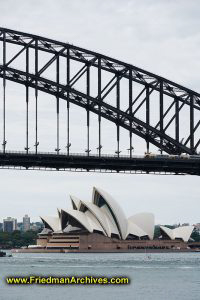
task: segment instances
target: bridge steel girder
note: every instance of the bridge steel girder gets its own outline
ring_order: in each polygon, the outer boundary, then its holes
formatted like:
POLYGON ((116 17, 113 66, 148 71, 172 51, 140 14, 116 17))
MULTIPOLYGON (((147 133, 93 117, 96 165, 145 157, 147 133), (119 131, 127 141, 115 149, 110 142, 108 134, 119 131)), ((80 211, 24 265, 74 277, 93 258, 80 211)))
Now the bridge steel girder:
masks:
MULTIPOLYGON (((90 152, 89 141, 89 111, 98 115, 99 127, 99 147, 98 145, 99 156, 101 156, 101 117, 102 117, 116 124, 117 131, 118 153, 119 154, 120 126, 129 131, 130 139, 130 158, 132 155, 132 133, 138 136, 147 142, 147 153, 149 150, 149 144, 152 144, 159 148, 161 152, 178 155, 182 153, 195 154, 200 143, 200 139, 195 143, 194 135, 200 125, 199 120, 195 125, 195 113, 200 113, 200 94, 169 80, 137 67, 101 54, 69 44, 38 36, 4 28, 0 28, 0 42, 3 46, 3 61, 0 67, 0 76, 3 80, 4 84, 4 99, 5 97, 5 81, 9 80, 26 86, 27 108, 27 129, 28 127, 28 93, 29 88, 35 89, 36 105, 36 138, 35 145, 37 154, 38 143, 37 128, 37 112, 38 90, 55 96, 57 100, 57 150, 59 155, 59 99, 63 99, 67 101, 68 117, 68 124, 69 122, 69 104, 72 103, 86 109, 88 129, 87 137, 88 141, 87 145, 88 157, 90 152), (190 116, 190 119, 188 123, 189 135, 184 137, 186 142, 180 141, 180 115, 182 107, 188 107, 190 116), (159 120, 156 126, 151 124, 150 112, 154 103, 150 100, 151 96, 156 91, 159 96, 159 120), (122 80, 127 80, 129 95, 128 104, 126 109, 121 109, 120 84, 122 80), (92 96, 90 90, 90 70, 93 66, 97 71, 98 88, 97 97, 92 96), (66 85, 60 83, 59 68, 59 58, 65 58, 67 61, 67 72, 66 85), (25 51, 26 53, 26 70, 22 71, 12 66, 13 62, 25 51), (48 79, 41 75, 56 61, 56 80, 54 81, 48 79), (15 45, 22 47, 18 53, 12 56, 10 60, 6 61, 6 48, 8 44, 15 45), (35 70, 34 74, 29 71, 29 55, 30 49, 35 50, 35 70), (87 76, 87 87, 85 92, 80 91, 76 88, 76 84, 86 73, 87 76), (40 52, 53 55, 39 70, 38 59, 40 52), (74 76, 70 79, 70 63, 74 61, 80 63, 81 67, 74 76), (108 95, 116 88, 116 105, 112 105, 106 102, 108 95), (102 71, 113 76, 103 88, 102 86, 102 71), (135 83, 143 87, 137 97, 133 97, 132 90, 135 83), (168 134, 167 130, 174 121, 175 124, 174 137, 168 134), (145 114, 143 121, 137 115, 143 105, 145 106, 145 114), (164 97, 168 97, 173 100, 166 110, 164 106, 164 97), (166 118, 174 107, 176 113, 167 120, 166 118), (140 100, 144 93, 144 100, 140 100)), ((69 123, 68 125, 68 140, 67 145, 69 154, 70 141, 69 139, 69 123)), ((3 144, 6 145, 5 128, 3 144)), ((28 129, 26 147, 28 152, 28 129)))
POLYGON ((4 153, 0 152, 0 168, 10 168, 33 169, 40 169, 64 171, 65 170, 103 172, 131 173, 136 172, 169 174, 194 175, 200 175, 200 159, 185 159, 176 157, 172 159, 162 158, 154 158, 132 157, 133 158, 114 156, 116 157, 108 156, 92 156, 78 154, 62 155, 43 153, 31 153, 15 152, 17 153, 8 152, 4 153))
POLYGON ((110 105, 105 102, 100 101, 96 98, 89 96, 69 87, 60 84, 41 77, 30 74, 27 75, 26 73, 19 70, 10 68, 8 67, 4 68, 0 66, 0 78, 4 76, 6 80, 13 81, 17 83, 22 84, 55 96, 61 98, 81 107, 86 108, 95 113, 116 124, 118 123, 120 126, 130 131, 129 123, 132 122, 132 126, 131 131, 146 140, 147 136, 146 132, 148 131, 148 138, 149 142, 162 149, 166 152, 170 154, 179 154, 183 152, 190 154, 194 153, 190 149, 174 140, 170 137, 146 123, 143 122, 132 115, 130 115, 110 105), (101 111, 99 111, 99 106, 101 106, 101 111), (162 138, 162 147, 160 142, 162 138), (3 71, 4 75, 2 75, 1 71, 3 71), (89 105, 87 99, 91 103, 89 105), (165 145, 163 144, 165 140, 165 145))

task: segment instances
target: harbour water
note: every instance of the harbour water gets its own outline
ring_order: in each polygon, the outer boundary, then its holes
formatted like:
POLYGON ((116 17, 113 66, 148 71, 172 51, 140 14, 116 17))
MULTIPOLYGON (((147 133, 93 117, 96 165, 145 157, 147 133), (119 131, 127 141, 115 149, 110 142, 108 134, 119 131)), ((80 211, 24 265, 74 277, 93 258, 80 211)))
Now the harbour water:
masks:
POLYGON ((17 253, 10 257, 0 258, 0 300, 48 299, 49 300, 54 299, 58 300, 63 299, 92 299, 96 300, 100 299, 104 299, 108 300, 113 299, 119 300, 134 299, 163 299, 200 300, 200 253, 155 253, 151 254, 139 253, 93 253, 61 253, 35 254, 17 253), (5 277, 12 276, 27 276, 31 275, 50 276, 82 276, 86 275, 111 277, 118 276, 129 277, 131 282, 129 285, 120 285, 110 286, 100 285, 81 285, 77 286, 61 285, 55 285, 51 286, 47 285, 25 285, 12 286, 5 283, 5 277))

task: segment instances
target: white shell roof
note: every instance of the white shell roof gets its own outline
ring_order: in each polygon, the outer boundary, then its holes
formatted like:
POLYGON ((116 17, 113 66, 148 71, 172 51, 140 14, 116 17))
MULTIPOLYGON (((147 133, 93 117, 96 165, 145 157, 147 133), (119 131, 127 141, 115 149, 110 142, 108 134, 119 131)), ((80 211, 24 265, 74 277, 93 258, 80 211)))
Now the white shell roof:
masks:
POLYGON ((61 225, 59 215, 58 217, 44 216, 40 216, 41 220, 47 223, 49 226, 54 232, 62 230, 61 229, 61 225))
POLYGON ((70 198, 72 202, 72 205, 73 209, 79 210, 80 205, 81 201, 81 200, 74 196, 70 195, 70 198))
POLYGON ((154 233, 154 215, 151 213, 138 213, 140 214, 136 214, 128 218, 128 221, 133 223, 137 225, 139 227, 145 232, 146 232, 146 235, 148 235, 150 239, 153 239, 154 233))
POLYGON ((62 211, 63 211, 67 214, 71 216, 78 222, 86 229, 90 232, 93 232, 93 229, 88 221, 88 219, 86 215, 84 215, 86 214, 77 210, 63 210, 60 212, 62 213, 62 211))
POLYGON ((194 228, 194 226, 183 226, 176 228, 172 231, 174 231, 174 236, 177 238, 181 238, 186 242, 188 241, 191 235, 194 228))
POLYGON ((135 224, 133 222, 129 221, 128 224, 127 237, 126 235, 126 239, 130 233, 131 234, 135 236, 140 237, 147 236, 148 234, 135 224))
POLYGON ((122 209, 116 201, 106 192, 101 189, 94 187, 93 190, 92 202, 95 204, 95 194, 96 192, 102 196, 105 202, 111 211, 114 216, 116 220, 117 229, 118 227, 119 229, 119 233, 122 239, 124 239, 126 238, 127 230, 127 219, 122 209))
POLYGON ((187 242, 189 239, 191 235, 194 228, 194 226, 181 226, 174 229, 170 229, 164 226, 160 226, 161 229, 168 235, 170 239, 174 239, 179 238, 183 239, 183 241, 187 242))
POLYGON ((161 229, 166 233, 169 238, 173 240, 174 239, 173 230, 169 228, 164 226, 160 226, 161 229))
POLYGON ((82 204, 95 216, 102 228, 102 231, 106 234, 104 235, 110 236, 109 231, 110 231, 109 227, 107 223, 107 219, 105 215, 100 208, 93 204, 94 203, 88 202, 81 200, 81 204, 82 204))
POLYGON ((58 208, 57 209, 57 212, 60 219, 61 210, 58 208))
POLYGON ((87 210, 85 213, 85 214, 92 229, 92 231, 96 230, 97 231, 103 232, 105 236, 106 234, 104 230, 96 218, 91 212, 92 211, 87 210))
POLYGON ((114 234, 118 236, 120 238, 121 236, 116 224, 115 220, 114 220, 112 215, 107 205, 103 205, 100 209, 103 213, 105 217, 105 223, 108 229, 109 235, 107 236, 111 237, 112 234, 114 234))
POLYGON ((87 230, 90 232, 93 232, 94 230, 102 232, 105 234, 104 230, 103 229, 96 218, 95 217, 89 210, 84 213, 80 211, 76 210, 62 210, 62 211, 71 216, 78 222, 87 230))
MULTIPOLYGON (((122 239, 126 239, 129 234, 131 234, 140 237, 147 236, 151 239, 153 239, 154 229, 154 218, 153 214, 148 213, 144 213, 138 214, 131 216, 128 220, 125 216, 123 211, 119 205, 109 194, 102 190, 98 188, 94 187, 93 190, 92 202, 83 201, 74 196, 70 196, 72 203, 73 209, 69 210, 58 210, 58 217, 41 217, 42 221, 47 224, 49 228, 56 232, 60 232, 68 228, 61 228, 65 226, 65 221, 67 224, 67 215, 72 217, 74 219, 86 229, 90 233, 97 231, 102 232, 106 236, 111 237, 112 235, 116 235, 122 239), (98 200, 100 196, 100 204, 98 200)), ((177 235, 182 235, 182 230, 177 231, 177 235)), ((68 229, 70 232, 70 226, 75 228, 73 224, 68 224, 69 228, 68 229)), ((187 238, 186 233, 184 230, 184 238, 187 238)), ((170 236, 171 231, 167 232, 170 236)))

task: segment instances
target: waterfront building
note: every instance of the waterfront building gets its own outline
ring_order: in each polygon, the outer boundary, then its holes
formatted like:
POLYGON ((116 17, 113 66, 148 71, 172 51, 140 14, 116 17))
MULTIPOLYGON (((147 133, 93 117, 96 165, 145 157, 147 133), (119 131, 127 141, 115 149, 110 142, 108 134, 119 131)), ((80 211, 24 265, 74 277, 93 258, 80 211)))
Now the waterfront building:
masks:
POLYGON ((176 228, 172 229, 169 228, 164 226, 160 226, 160 230, 163 238, 165 238, 173 240, 183 240, 184 242, 188 242, 192 233, 194 229, 194 226, 183 225, 176 228))
POLYGON ((3 231, 6 232, 12 232, 16 230, 17 230, 17 219, 9 217, 7 217, 7 218, 3 220, 3 231))
POLYGON ((147 239, 152 240, 154 233, 154 215, 150 213, 140 213, 132 216, 127 219, 122 209, 119 205, 109 194, 102 190, 94 187, 93 189, 92 202, 87 202, 79 199, 73 196, 70 196, 72 205, 72 209, 58 209, 57 216, 53 217, 43 216, 41 218, 46 229, 55 233, 61 232, 66 233, 77 233, 79 232, 98 233, 107 237, 112 238, 114 237, 120 240, 133 239, 147 239))
POLYGON ((30 230, 30 217, 26 214, 23 218, 23 231, 26 231, 30 230))
POLYGON ((152 241, 154 234, 154 215, 151 213, 139 213, 127 218, 118 203, 106 192, 98 188, 94 187, 91 202, 84 201, 70 195, 71 201, 72 209, 57 209, 57 216, 52 217, 46 216, 40 216, 45 228, 39 235, 37 242, 38 247, 41 247, 51 251, 60 251, 60 249, 68 249, 77 251, 87 251, 88 249, 92 251, 117 251, 120 249, 124 251, 132 251, 133 242, 139 241, 139 247, 142 245, 141 242, 152 241))
MULTIPOLYGON (((39 233, 37 241, 37 246, 30 245, 28 249, 19 251, 63 252, 77 251, 82 252, 125 252, 144 251, 141 249, 153 249, 153 251, 172 251, 180 249, 184 251, 188 251, 188 241, 193 229, 193 226, 184 226, 180 231, 179 227, 170 231, 170 234, 163 234, 162 238, 154 239, 154 215, 151 213, 141 213, 135 214, 127 218, 118 203, 106 192, 101 189, 94 187, 91 202, 81 200, 70 195, 72 207, 71 209, 57 209, 57 216, 40 216, 45 228, 39 233)), ((160 231, 169 233, 164 226, 160 226, 160 231)))

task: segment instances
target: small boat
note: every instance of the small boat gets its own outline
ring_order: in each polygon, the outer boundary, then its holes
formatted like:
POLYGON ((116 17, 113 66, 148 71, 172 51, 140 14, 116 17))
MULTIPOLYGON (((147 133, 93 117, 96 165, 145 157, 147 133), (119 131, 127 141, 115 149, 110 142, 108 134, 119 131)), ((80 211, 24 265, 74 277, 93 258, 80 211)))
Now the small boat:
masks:
POLYGON ((6 256, 6 252, 0 251, 0 257, 5 257, 6 256))

